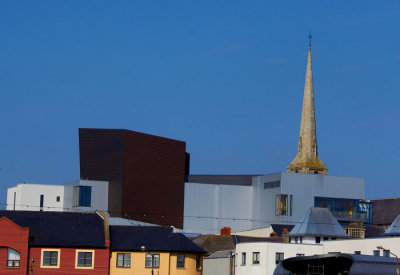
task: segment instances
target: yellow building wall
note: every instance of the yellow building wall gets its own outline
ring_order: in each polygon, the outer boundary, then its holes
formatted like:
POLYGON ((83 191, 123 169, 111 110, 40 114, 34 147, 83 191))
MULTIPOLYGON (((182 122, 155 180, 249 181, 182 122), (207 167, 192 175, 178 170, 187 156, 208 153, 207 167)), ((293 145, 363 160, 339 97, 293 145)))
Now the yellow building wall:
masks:
MULTIPOLYGON (((110 275, 151 275, 151 268, 145 268, 145 252, 112 252, 110 260, 110 275), (131 253, 131 267, 129 268, 117 267, 117 253, 131 253)), ((178 253, 181 254, 185 254, 185 268, 176 268, 177 262, 177 253, 161 252, 152 252, 152 254, 160 254, 160 263, 159 268, 154 268, 154 275, 201 275, 201 271, 196 271, 196 254, 178 253)))

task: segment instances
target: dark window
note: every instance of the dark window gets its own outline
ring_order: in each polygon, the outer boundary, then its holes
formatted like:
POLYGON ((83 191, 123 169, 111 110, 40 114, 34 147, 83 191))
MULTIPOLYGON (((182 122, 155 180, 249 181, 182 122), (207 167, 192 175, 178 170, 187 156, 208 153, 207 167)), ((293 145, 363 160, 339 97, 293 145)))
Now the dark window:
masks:
POLYGON ((196 257, 196 270, 201 270, 201 257, 202 256, 198 255, 196 257))
POLYGON ((74 186, 73 193, 73 206, 76 207, 78 206, 83 207, 90 207, 91 205, 91 191, 92 187, 90 186, 74 186))
POLYGON ((314 174, 318 174, 318 171, 314 171, 314 174))
POLYGON ((43 254, 43 265, 46 266, 57 266, 58 264, 58 251, 44 251, 43 254))
POLYGON ((354 254, 359 255, 361 255, 361 251, 354 251, 354 254))
POLYGON ((40 211, 43 211, 44 199, 44 195, 40 195, 40 211))
POLYGON ((121 267, 128 268, 131 266, 131 254, 129 253, 117 253, 117 267, 121 267))
POLYGON ((56 198, 56 202, 60 202, 60 196, 57 196, 56 198))
POLYGON ((290 216, 292 216, 293 208, 293 195, 290 195, 290 216))
POLYGON ((390 257, 390 250, 383 250, 383 256, 386 257, 390 257))
POLYGON ((330 239, 328 237, 324 237, 323 240, 325 241, 330 239))
POLYGON ((181 254, 178 254, 177 257, 177 268, 184 268, 185 266, 185 255, 181 254))
POLYGON ((373 255, 376 256, 380 256, 380 250, 373 250, 373 255))
POLYGON ((277 252, 276 255, 276 264, 278 264, 284 260, 284 253, 277 252))
POLYGON ((246 254, 244 251, 242 254, 242 265, 246 265, 246 254))
POLYGON ((253 264, 259 264, 260 262, 260 252, 253 252, 253 264))
POLYGON ((300 239, 300 243, 303 243, 303 240, 301 236, 300 239))
POLYGON ((80 267, 91 267, 92 265, 92 252, 78 252, 78 264, 76 264, 80 267))
POLYGON ((306 255, 304 254, 299 253, 295 255, 297 256, 295 257, 304 257, 306 255))
POLYGON ((316 237, 316 239, 315 237, 316 243, 320 243, 321 238, 320 237, 316 237))
POLYGON ((145 267, 148 268, 154 267, 158 268, 160 263, 160 255, 158 254, 146 254, 145 267))
POLYGON ((7 265, 7 267, 20 267, 20 253, 13 249, 9 248, 8 248, 7 265))

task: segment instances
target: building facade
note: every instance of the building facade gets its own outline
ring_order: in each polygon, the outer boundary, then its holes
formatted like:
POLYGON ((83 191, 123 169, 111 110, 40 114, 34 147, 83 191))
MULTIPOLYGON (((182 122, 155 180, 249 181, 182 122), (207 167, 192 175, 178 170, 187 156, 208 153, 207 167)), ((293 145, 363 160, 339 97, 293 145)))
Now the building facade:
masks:
POLYGON ((186 152, 186 143, 181 141, 156 136, 127 130, 105 129, 79 129, 80 167, 80 175, 81 179, 109 182, 108 205, 110 215, 164 225, 172 225, 182 229, 183 223, 184 191, 185 178, 189 171, 189 156, 186 152))

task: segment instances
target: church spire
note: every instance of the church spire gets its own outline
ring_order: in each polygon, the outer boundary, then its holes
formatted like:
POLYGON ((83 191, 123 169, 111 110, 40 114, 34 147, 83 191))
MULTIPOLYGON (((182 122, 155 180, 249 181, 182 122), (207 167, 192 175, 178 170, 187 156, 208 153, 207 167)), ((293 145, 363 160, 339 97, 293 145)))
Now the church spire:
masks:
POLYGON ((312 68, 311 51, 311 35, 309 35, 309 40, 310 38, 305 84, 304 93, 302 114, 300 130, 300 136, 298 146, 298 151, 295 159, 291 162, 287 168, 288 172, 308 173, 319 174, 327 174, 327 167, 321 160, 318 155, 316 131, 313 84, 312 68))

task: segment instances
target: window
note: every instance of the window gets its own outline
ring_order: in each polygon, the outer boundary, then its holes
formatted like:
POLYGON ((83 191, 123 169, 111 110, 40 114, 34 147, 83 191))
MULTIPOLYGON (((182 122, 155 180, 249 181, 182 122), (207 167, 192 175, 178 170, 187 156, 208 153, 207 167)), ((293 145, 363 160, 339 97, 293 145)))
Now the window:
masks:
POLYGON ((196 270, 201 270, 201 257, 202 256, 198 255, 196 257, 196 270))
POLYGON ((41 252, 41 258, 40 267, 43 268, 59 268, 60 264, 60 249, 42 249, 41 252))
POLYGON ((380 256, 380 250, 373 250, 373 255, 376 256, 380 256))
POLYGON ((177 268, 184 268, 185 266, 185 255, 181 254, 178 254, 177 257, 177 268))
POLYGON ((304 238, 300 237, 300 243, 303 243, 303 239, 304 238))
POLYGON ((298 243, 298 237, 295 237, 295 243, 298 243))
POLYGON ((245 265, 246 265, 246 254, 244 251, 242 254, 242 263, 240 264, 245 265))
POLYGON ((264 185, 264 189, 268 189, 280 187, 280 181, 272 181, 270 182, 265 182, 264 185))
POLYGON ((153 267, 158 268, 160 263, 160 255, 158 254, 146 254, 145 266, 146 268, 150 268, 153 267))
POLYGON ((330 239, 328 237, 324 237, 323 240, 325 241, 330 239))
POLYGON ((316 239, 315 237, 316 243, 320 243, 321 237, 316 237, 316 239))
POLYGON ((288 201, 288 195, 287 195, 279 194, 281 195, 276 195, 276 216, 283 215, 287 215, 288 201))
POLYGON ((40 211, 43 211, 44 201, 44 195, 40 195, 40 211))
POLYGON ((57 196, 56 198, 56 202, 60 202, 60 196, 57 196))
POLYGON ((259 264, 260 262, 260 252, 253 252, 253 264, 259 264))
POLYGON ((131 254, 129 253, 117 253, 117 261, 116 266, 119 267, 127 268, 131 267, 131 254))
POLYGON ((74 186, 73 191, 73 207, 90 207, 91 205, 91 186, 74 186))
POLYGON ((293 195, 290 195, 290 216, 292 216, 293 210, 293 195))
POLYGON ((390 250, 383 250, 383 256, 386 257, 390 257, 390 250))
POLYGON ((57 266, 58 262, 58 251, 44 251, 43 254, 43 266, 57 266))
POLYGON ((354 254, 359 255, 361 255, 361 251, 354 251, 354 254))
POLYGON ((275 259, 276 264, 278 264, 284 260, 284 253, 278 252, 276 254, 276 261, 275 259))
POLYGON ((304 254, 298 253, 297 252, 296 257, 304 257, 306 255, 304 254))
POLYGON ((9 248, 8 248, 7 265, 7 267, 20 267, 20 253, 13 249, 9 248))
POLYGON ((77 250, 76 255, 76 268, 94 268, 94 252, 93 250, 89 251, 85 250, 77 250))

